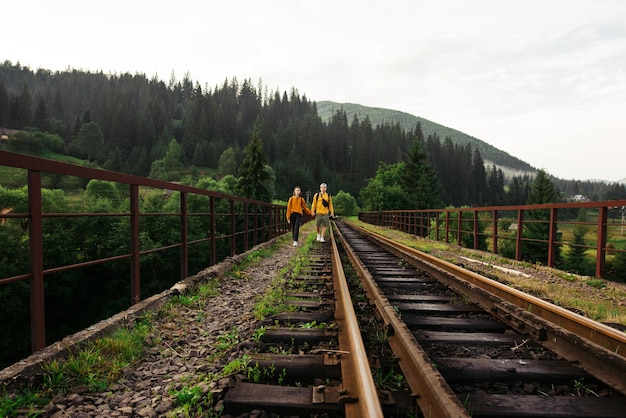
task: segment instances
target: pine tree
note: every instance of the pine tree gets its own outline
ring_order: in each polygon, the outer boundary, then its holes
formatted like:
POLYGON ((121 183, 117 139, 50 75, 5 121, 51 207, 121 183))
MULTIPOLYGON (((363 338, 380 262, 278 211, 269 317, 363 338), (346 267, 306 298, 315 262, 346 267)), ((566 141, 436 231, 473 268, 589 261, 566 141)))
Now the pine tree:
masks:
POLYGON ((434 170, 428 162, 427 154, 422 150, 423 144, 416 138, 413 142, 409 151, 400 176, 400 185, 407 194, 410 200, 413 204, 411 209, 426 209, 439 207, 441 202, 440 195, 440 187, 438 179, 434 170))
MULTIPOLYGON (((529 240, 524 241, 523 250, 524 257, 530 261, 546 263, 548 254, 548 243, 543 241, 549 240, 550 230, 550 211, 546 209, 539 209, 527 211, 525 217, 528 221, 525 225, 523 236, 529 240)), ((557 203, 557 193, 553 184, 544 170, 539 170, 532 184, 530 192, 528 204, 557 203)), ((559 252, 557 246, 555 257, 557 261, 560 257, 559 252)))
POLYGON ((587 220, 586 209, 580 209, 576 221, 580 223, 575 226, 573 233, 573 241, 567 254, 566 259, 567 264, 566 266, 569 271, 579 274, 587 274, 590 272, 585 261, 586 244, 585 240, 586 228, 584 224, 587 220))
POLYGON ((238 195, 249 198, 262 201, 270 202, 273 197, 272 189, 273 185, 266 184, 271 178, 271 173, 267 170, 268 160, 263 151, 263 145, 257 129, 252 132, 252 138, 244 150, 244 158, 238 170, 238 180, 236 190, 238 195))
POLYGON ((539 170, 532 184, 528 202, 526 203, 530 204, 555 203, 557 202, 557 195, 555 187, 544 170, 539 170))
POLYGON ((90 122, 82 125, 73 144, 77 151, 86 156, 88 161, 99 161, 104 159, 106 150, 104 142, 104 138, 99 126, 94 122, 90 122))
POLYGON ((6 88, 2 80, 0 80, 0 126, 5 126, 8 119, 10 105, 9 98, 6 88))
POLYGON ((479 150, 475 149, 473 154, 472 163, 472 172, 471 197, 473 205, 482 206, 485 201, 485 196, 487 192, 487 177, 482 157, 479 150))
POLYGON ((34 115, 33 125, 41 131, 44 132, 49 132, 50 123, 48 111, 43 98, 40 98, 36 107, 34 115))
POLYGON ((24 82, 22 88, 20 95, 16 98, 14 102, 13 117, 13 124, 16 129, 22 129, 30 125, 32 121, 32 101, 27 82, 24 82))

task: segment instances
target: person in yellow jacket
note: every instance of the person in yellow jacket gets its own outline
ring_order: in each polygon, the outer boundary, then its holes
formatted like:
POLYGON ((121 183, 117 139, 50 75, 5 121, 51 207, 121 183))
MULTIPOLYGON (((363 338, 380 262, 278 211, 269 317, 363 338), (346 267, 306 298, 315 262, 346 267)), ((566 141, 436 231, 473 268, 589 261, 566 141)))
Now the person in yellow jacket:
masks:
POLYGON ((288 223, 291 225, 292 231, 293 246, 296 247, 298 246, 299 231, 303 214, 306 213, 312 216, 312 212, 307 208, 306 203, 302 196, 300 187, 296 186, 293 191, 293 193, 288 202, 286 215, 288 223))
POLYGON ((316 219, 316 225, 318 229, 317 241, 325 242, 325 235, 329 225, 329 216, 334 216, 334 211, 331 197, 327 192, 327 183, 320 183, 320 192, 316 193, 314 196, 311 210, 316 219))

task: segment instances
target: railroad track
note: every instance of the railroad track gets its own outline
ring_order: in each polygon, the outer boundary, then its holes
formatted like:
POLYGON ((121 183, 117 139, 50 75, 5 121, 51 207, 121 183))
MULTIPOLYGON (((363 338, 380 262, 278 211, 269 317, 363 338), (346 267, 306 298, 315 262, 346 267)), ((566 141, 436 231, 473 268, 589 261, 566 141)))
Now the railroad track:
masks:
POLYGON ((389 341, 412 394, 424 416, 459 417, 508 417, 624 417, 626 409, 626 337, 623 333, 494 282, 345 222, 337 221, 338 238, 361 279, 370 302, 377 307, 389 341))
POLYGON ((293 308, 270 319, 259 334, 259 342, 256 351, 243 359, 247 366, 248 373, 231 378, 230 386, 223 400, 223 416, 237 416, 258 411, 279 416, 318 417, 384 417, 368 362, 368 357, 361 339, 358 323, 335 242, 331 239, 328 243, 314 243, 308 255, 310 260, 308 267, 288 283, 286 303, 293 308))

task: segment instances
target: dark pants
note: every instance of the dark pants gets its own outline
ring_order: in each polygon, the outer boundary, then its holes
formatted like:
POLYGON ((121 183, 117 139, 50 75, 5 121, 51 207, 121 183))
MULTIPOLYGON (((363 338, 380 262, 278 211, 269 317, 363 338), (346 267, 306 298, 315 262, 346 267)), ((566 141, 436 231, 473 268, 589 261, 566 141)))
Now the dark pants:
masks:
POLYGON ((300 225, 301 227, 302 214, 296 213, 295 212, 291 214, 291 217, 290 222, 292 229, 292 235, 293 241, 298 241, 299 233, 300 225))

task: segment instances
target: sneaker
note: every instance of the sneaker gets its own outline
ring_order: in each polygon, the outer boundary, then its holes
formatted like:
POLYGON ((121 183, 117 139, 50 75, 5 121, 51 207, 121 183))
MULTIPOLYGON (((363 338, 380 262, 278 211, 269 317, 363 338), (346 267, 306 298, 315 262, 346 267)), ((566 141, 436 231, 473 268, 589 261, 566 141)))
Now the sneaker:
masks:
POLYGON ((321 241, 322 238, 321 238, 320 234, 317 234, 317 238, 316 239, 317 241, 321 241))
POLYGON ((319 241, 321 242, 325 242, 325 241, 324 237, 321 237, 319 241))
POLYGON ((295 247, 299 246, 298 245, 297 241, 293 241, 293 246, 295 247))

